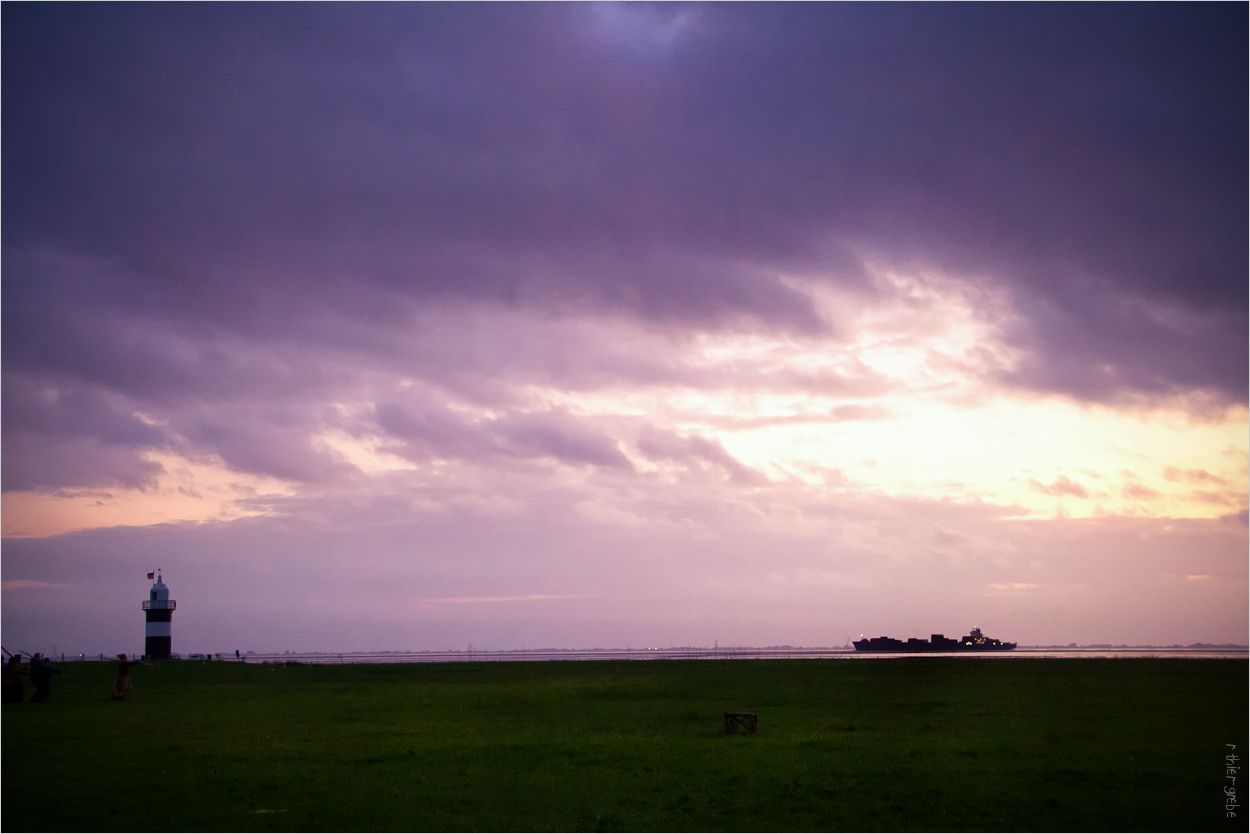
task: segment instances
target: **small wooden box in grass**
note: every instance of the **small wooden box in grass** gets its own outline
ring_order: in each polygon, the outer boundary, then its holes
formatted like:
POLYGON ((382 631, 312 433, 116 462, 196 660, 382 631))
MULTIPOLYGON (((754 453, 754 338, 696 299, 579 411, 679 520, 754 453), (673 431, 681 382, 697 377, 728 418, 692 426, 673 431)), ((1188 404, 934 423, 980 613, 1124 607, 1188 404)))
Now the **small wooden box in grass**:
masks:
POLYGON ((727 713, 724 714, 724 728, 726 734, 742 733, 751 734, 755 734, 757 729, 757 713, 727 713))

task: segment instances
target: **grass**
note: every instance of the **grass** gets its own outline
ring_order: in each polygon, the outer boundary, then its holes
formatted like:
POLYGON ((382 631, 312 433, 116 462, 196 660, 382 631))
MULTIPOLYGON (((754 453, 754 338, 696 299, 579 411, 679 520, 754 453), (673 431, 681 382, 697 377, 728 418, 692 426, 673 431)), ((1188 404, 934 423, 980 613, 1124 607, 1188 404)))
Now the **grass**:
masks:
POLYGON ((175 662, 133 669, 134 693, 126 703, 109 701, 114 664, 64 663, 50 703, 3 706, 3 830, 1245 830, 1244 814, 1226 820, 1223 797, 1225 744, 1246 753, 1248 664, 1244 661, 1184 659, 921 659, 394 664, 334 666, 175 662), (758 735, 724 736, 721 723, 724 711, 758 712, 758 735))

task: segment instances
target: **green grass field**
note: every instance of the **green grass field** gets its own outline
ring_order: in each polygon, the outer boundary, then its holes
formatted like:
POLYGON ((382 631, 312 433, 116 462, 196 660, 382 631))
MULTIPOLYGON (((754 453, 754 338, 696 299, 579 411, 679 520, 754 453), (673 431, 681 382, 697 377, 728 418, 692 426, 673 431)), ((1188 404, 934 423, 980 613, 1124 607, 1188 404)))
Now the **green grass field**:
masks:
POLYGON ((1246 830, 1245 814, 1226 820, 1223 797, 1225 744, 1246 745, 1248 663, 1227 659, 923 659, 878 660, 656 661, 301 666, 174 662, 133 669, 134 693, 125 703, 108 699, 115 664, 65 663, 50 703, 3 705, 3 830, 1246 830), (759 732, 753 736, 724 736, 721 717, 726 710, 758 712, 759 732))

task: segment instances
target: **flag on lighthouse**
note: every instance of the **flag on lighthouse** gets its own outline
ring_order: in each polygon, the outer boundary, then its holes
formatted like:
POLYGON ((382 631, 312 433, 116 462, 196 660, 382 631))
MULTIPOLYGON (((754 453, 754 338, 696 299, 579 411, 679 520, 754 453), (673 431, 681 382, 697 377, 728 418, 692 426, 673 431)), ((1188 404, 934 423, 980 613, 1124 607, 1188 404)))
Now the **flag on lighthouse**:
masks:
POLYGON ((147 574, 147 579, 152 580, 156 577, 154 572, 151 572, 147 574))

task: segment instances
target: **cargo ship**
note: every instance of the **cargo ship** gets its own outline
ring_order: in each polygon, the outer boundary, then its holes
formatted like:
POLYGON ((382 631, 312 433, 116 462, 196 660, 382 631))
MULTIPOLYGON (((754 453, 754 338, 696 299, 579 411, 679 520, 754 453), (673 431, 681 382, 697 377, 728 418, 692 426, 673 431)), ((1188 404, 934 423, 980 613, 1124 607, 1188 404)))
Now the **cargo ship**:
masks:
POLYGON ((1005 651, 1015 649, 1017 644, 1004 642, 984 636, 979 628, 974 628, 969 635, 959 639, 948 638, 941 634, 933 634, 929 640, 910 638, 905 641, 884 636, 866 639, 862 638, 854 642, 855 650, 863 652, 890 652, 901 653, 991 651, 1005 651))

